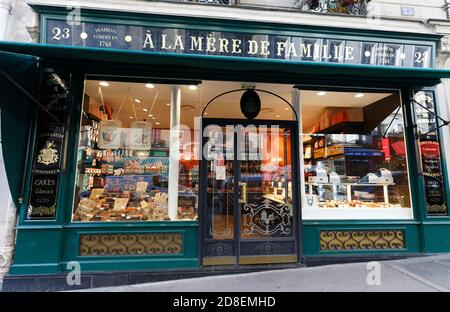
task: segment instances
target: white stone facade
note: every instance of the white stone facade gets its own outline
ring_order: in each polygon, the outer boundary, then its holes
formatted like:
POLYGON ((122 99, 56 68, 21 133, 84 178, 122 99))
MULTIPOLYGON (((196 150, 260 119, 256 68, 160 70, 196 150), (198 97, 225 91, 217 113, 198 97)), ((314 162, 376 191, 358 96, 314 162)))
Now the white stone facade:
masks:
POLYGON ((413 32, 439 32, 439 27, 428 21, 433 20, 447 20, 446 3, 449 3, 448 10, 450 15, 450 1, 442 0, 372 0, 368 5, 368 16, 372 19, 380 18, 384 22, 376 23, 370 22, 365 24, 366 17, 355 18, 350 16, 332 14, 327 16, 317 13, 308 14, 303 13, 297 8, 299 0, 237 0, 238 4, 233 6, 206 4, 187 3, 171 1, 156 1, 132 0, 128 1, 112 0, 82 1, 27 0, 0 0, 0 39, 19 41, 30 41, 34 39, 29 33, 38 25, 38 18, 27 3, 34 4, 46 4, 50 6, 58 6, 90 8, 105 10, 154 13, 187 16, 201 16, 218 18, 277 22, 299 24, 316 24, 339 27, 366 28, 373 28, 381 30, 391 30, 413 32), (6 23, 6 29, 1 25, 6 23), (410 21, 417 21, 415 25, 410 21))
MULTIPOLYGON (((43 4, 51 6, 59 6, 89 8, 103 10, 154 13, 165 15, 191 16, 267 22, 275 22, 291 24, 322 25, 333 27, 343 27, 425 33, 434 33, 446 30, 439 22, 436 26, 436 20, 446 20, 445 0, 372 0, 368 6, 368 18, 333 14, 309 13, 302 12, 296 7, 296 3, 302 0, 238 0, 239 4, 234 6, 201 4, 170 1, 157 1, 131 0, 127 1, 115 0, 80 1, 34 0, 0 0, 0 12, 9 12, 6 22, 6 40, 19 41, 28 41, 37 40, 34 32, 31 37, 29 33, 36 30, 39 20, 28 4, 43 4)), ((2 25, 6 21, 0 18, 0 39, 2 39, 2 25)))

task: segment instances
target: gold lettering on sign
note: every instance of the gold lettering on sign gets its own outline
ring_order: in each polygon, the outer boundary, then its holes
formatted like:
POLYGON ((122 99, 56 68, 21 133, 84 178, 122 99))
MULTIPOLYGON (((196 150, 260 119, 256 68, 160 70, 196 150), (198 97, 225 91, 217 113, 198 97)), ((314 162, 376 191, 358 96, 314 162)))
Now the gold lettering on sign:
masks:
POLYGON ((182 37, 183 36, 177 35, 175 39, 175 41, 173 49, 175 50, 177 49, 184 50, 184 45, 182 37))
POLYGON ((312 44, 302 44, 301 52, 300 56, 303 57, 305 57, 305 54, 307 58, 311 58, 312 54, 311 56, 311 50, 312 44))
POLYGON ((286 43, 284 42, 277 42, 277 56, 281 56, 283 51, 284 51, 285 47, 286 47, 286 43))
POLYGON ((167 46, 167 36, 168 35, 164 34, 162 35, 161 36, 162 41, 161 48, 161 49, 165 49, 165 50, 173 48, 170 46, 172 45, 167 46))
POLYGON ((242 52, 241 48, 240 47, 240 46, 242 42, 241 40, 237 39, 232 39, 232 53, 234 54, 238 54, 242 52))
POLYGON ((317 61, 320 61, 320 44, 316 42, 314 45, 314 54, 313 59, 317 61))
POLYGON ((152 37, 152 34, 151 33, 147 33, 144 41, 143 48, 147 48, 147 45, 149 49, 150 48, 154 49, 154 45, 152 37))
POLYGON ((44 179, 42 180, 36 180, 34 183, 34 185, 39 186, 52 186, 56 185, 56 181, 51 179, 44 179))
POLYGON ((323 48, 323 59, 328 60, 332 58, 332 55, 330 55, 329 48, 329 46, 328 45, 324 45, 323 48))
POLYGON ((293 43, 288 42, 286 45, 287 45, 287 53, 286 51, 287 56, 292 56, 297 57, 297 54, 295 46, 293 43))
POLYGON ((219 41, 219 52, 222 53, 224 52, 229 53, 228 44, 229 46, 229 40, 225 38, 220 38, 219 41))
POLYGON ((198 51, 203 51, 202 47, 203 45, 203 37, 199 37, 191 36, 191 51, 197 50, 198 51))
POLYGON ((216 50, 215 44, 216 40, 216 38, 208 36, 207 39, 206 52, 215 52, 216 50))
POLYGON ((261 50, 260 54, 264 56, 268 56, 270 54, 270 50, 269 52, 268 48, 270 44, 270 42, 268 41, 262 41, 261 44, 261 50))
POLYGON ((345 47, 345 60, 353 60, 354 58, 353 54, 354 50, 354 48, 352 47, 345 47))
POLYGON ((253 55, 257 54, 258 52, 258 42, 255 40, 248 40, 248 45, 249 43, 248 50, 248 54, 253 55))
POLYGON ((107 24, 92 22, 81 23, 82 32, 77 34, 81 40, 67 40, 72 38, 72 32, 63 20, 49 19, 46 24, 47 28, 44 38, 47 43, 62 43, 66 45, 92 47, 99 47, 143 51, 153 51, 163 53, 201 55, 210 55, 267 59, 281 59, 302 61, 348 63, 374 65, 390 65, 398 67, 410 66, 411 62, 425 68, 430 67, 431 51, 433 47, 430 43, 419 46, 410 43, 378 41, 367 41, 363 38, 355 38, 351 40, 346 37, 335 36, 331 37, 326 34, 288 33, 281 33, 265 28, 255 32, 250 32, 243 29, 236 31, 219 30, 215 27, 211 28, 198 25, 194 28, 184 27, 177 27, 181 24, 174 24, 147 26, 137 24, 132 26, 121 24, 107 24), (408 59, 402 62, 406 55, 400 51, 413 51, 412 60, 408 59), (133 38, 137 33, 141 33, 140 38, 133 38), (136 47, 135 40, 139 40, 136 47))
POLYGON ((342 50, 340 46, 339 45, 335 45, 334 48, 334 58, 335 60, 339 60, 343 57, 341 57, 341 52, 342 50))

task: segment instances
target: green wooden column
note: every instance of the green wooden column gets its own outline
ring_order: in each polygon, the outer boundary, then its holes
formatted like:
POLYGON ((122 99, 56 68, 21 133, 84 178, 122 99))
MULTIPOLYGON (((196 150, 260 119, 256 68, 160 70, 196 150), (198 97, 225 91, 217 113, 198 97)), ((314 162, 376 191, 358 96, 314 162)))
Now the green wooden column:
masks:
POLYGON ((60 161, 58 185, 56 195, 56 210, 53 217, 41 218, 35 215, 29 216, 31 193, 33 186, 33 176, 38 170, 33 169, 39 150, 39 137, 43 130, 39 130, 48 116, 39 106, 33 118, 33 131, 31 136, 30 155, 28 162, 28 168, 26 176, 24 201, 20 207, 15 254, 13 264, 10 270, 10 274, 40 274, 59 273, 62 252, 65 217, 66 210, 71 211, 72 205, 66 191, 71 170, 67 166, 67 160, 70 156, 68 148, 69 144, 69 130, 72 123, 75 119, 69 109, 76 104, 74 96, 79 88, 83 86, 83 81, 79 75, 76 80, 70 71, 66 70, 50 69, 45 64, 41 64, 38 79, 34 82, 38 90, 36 100, 40 101, 42 105, 46 105, 44 98, 46 92, 44 88, 48 78, 55 74, 66 78, 67 89, 66 110, 60 113, 65 119, 62 124, 64 128, 64 139, 61 149, 62 153, 58 156, 60 161))

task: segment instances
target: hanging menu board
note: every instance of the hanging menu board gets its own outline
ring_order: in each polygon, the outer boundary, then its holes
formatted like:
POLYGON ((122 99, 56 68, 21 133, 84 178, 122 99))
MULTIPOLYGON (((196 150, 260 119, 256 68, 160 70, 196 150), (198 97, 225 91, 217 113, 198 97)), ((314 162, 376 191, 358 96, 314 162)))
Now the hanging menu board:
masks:
POLYGON ((442 175, 442 169, 441 164, 439 142, 435 141, 423 141, 419 143, 420 145, 420 150, 423 174, 425 182, 425 190, 427 209, 427 213, 430 215, 447 215, 447 210, 445 202, 445 198, 442 175))
POLYGON ((414 98, 420 103, 415 103, 416 122, 419 136, 419 147, 422 170, 422 173, 424 178, 426 206, 428 216, 444 216, 448 215, 448 211, 446 203, 440 145, 439 140, 438 133, 436 129, 437 125, 436 116, 433 114, 435 111, 434 91, 419 91, 414 98))
POLYGON ((56 219, 56 214, 57 196, 61 167, 63 161, 64 139, 67 105, 69 76, 53 73, 43 73, 40 102, 49 111, 39 110, 35 155, 33 159, 33 164, 30 195, 27 216, 27 220, 56 219))

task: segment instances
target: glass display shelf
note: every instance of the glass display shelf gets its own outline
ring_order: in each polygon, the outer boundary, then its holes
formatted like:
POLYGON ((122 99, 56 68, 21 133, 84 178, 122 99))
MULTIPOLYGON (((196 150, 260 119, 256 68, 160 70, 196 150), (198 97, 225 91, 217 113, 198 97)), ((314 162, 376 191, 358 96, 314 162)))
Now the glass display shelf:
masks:
POLYGON ((319 182, 304 182, 308 187, 308 194, 313 196, 313 186, 331 186, 333 190, 333 199, 337 201, 337 193, 338 195, 337 187, 346 187, 346 193, 347 201, 350 202, 352 201, 352 187, 382 187, 383 191, 384 203, 389 205, 389 191, 388 187, 396 185, 393 183, 351 183, 345 182, 341 183, 319 182))

